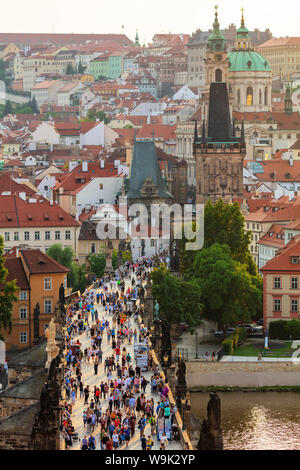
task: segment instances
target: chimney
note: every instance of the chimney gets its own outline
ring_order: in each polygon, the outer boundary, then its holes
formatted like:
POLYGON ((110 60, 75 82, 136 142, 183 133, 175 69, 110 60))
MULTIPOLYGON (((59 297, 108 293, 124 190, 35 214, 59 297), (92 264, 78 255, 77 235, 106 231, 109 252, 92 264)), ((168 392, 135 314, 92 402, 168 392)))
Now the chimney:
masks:
POLYGON ((87 172, 88 170, 88 163, 87 161, 83 161, 82 164, 82 170, 83 172, 87 172))
POLYGON ((290 167, 291 166, 293 166, 294 165, 293 160, 293 154, 291 153, 289 160, 290 167))

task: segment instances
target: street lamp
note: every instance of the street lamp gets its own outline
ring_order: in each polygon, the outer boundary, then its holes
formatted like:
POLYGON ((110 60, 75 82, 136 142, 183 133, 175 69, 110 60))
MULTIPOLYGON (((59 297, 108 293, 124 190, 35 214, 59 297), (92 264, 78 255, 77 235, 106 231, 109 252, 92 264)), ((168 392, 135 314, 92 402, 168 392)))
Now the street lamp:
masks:
POLYGON ((195 333, 196 341, 196 357, 194 358, 199 359, 198 354, 198 332, 197 329, 195 333))

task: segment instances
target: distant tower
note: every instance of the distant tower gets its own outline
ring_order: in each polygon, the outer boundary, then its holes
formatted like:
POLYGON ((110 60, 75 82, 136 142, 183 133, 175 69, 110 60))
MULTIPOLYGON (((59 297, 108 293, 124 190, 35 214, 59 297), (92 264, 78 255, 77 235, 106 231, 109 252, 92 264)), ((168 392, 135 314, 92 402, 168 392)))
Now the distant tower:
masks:
POLYGON ((244 124, 242 123, 241 137, 236 137, 235 134, 234 124, 231 119, 227 86, 225 82, 215 81, 210 85, 208 124, 207 132, 205 122, 203 121, 202 137, 200 139, 195 131, 194 151, 194 155, 196 162, 196 202, 199 204, 204 204, 209 200, 214 204, 221 198, 226 202, 231 202, 234 197, 243 198, 243 163, 246 153, 246 149, 244 131, 244 124))
POLYGON ((138 32, 138 30, 136 30, 135 43, 135 47, 140 47, 139 37, 138 32))
POLYGON ((220 26, 218 18, 218 8, 216 5, 215 10, 215 19, 213 25, 213 30, 208 40, 206 56, 206 86, 203 95, 203 104, 204 106, 203 113, 206 117, 208 114, 208 107, 210 84, 216 82, 223 82, 227 83, 228 79, 229 60, 227 54, 226 41, 220 29, 220 26))
POLYGON ((293 106, 291 94, 292 82, 291 84, 290 78, 286 85, 286 93, 284 101, 284 109, 285 113, 290 114, 294 113, 293 112, 293 106))

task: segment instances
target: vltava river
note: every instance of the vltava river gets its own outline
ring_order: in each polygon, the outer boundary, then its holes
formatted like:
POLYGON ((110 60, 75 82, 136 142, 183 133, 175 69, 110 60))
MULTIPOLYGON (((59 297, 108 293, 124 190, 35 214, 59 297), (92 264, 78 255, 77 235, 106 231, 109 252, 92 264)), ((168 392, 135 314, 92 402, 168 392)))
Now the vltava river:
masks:
MULTIPOLYGON (((224 442, 224 449, 229 450, 300 450, 300 393, 288 392, 281 393, 277 392, 258 393, 254 392, 224 392, 218 394, 221 400, 222 416, 222 423, 224 442)), ((192 407, 192 413, 202 419, 206 417, 206 409, 209 398, 209 394, 203 393, 191 393, 192 407)))

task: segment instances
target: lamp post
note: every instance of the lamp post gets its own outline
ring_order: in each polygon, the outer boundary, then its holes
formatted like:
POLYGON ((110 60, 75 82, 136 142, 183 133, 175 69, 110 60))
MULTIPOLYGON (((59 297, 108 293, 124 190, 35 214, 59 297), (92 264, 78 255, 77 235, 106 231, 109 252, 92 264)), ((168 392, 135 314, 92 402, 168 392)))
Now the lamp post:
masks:
POLYGON ((196 343, 196 357, 194 358, 199 359, 198 354, 198 332, 197 329, 195 333, 196 343))

